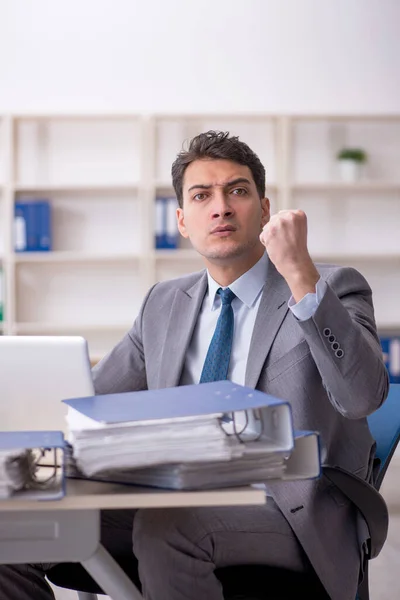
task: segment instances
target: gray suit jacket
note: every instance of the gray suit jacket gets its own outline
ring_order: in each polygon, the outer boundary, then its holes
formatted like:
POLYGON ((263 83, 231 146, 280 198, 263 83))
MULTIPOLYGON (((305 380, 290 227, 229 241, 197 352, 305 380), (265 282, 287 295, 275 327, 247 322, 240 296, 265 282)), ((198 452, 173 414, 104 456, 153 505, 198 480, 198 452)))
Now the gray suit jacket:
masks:
MULTIPOLYGON (((379 407, 386 397, 389 383, 376 331, 370 287, 362 276, 354 269, 327 265, 317 265, 320 274, 328 283, 327 290, 313 317, 300 323, 287 307, 291 293, 285 281, 270 262, 252 337, 246 372, 245 384, 291 402, 295 428, 319 430, 323 444, 323 462, 328 465, 339 466, 368 480, 371 476, 374 445, 365 417, 379 407)), ((133 327, 116 347, 93 370, 96 392, 100 394, 175 386, 179 384, 186 353, 207 287, 207 272, 203 271, 155 285, 148 293, 133 327)), ((353 504, 323 475, 319 480, 268 484, 268 489, 289 522, 331 598, 335 600, 354 600, 365 541, 368 537, 368 529, 353 504)))

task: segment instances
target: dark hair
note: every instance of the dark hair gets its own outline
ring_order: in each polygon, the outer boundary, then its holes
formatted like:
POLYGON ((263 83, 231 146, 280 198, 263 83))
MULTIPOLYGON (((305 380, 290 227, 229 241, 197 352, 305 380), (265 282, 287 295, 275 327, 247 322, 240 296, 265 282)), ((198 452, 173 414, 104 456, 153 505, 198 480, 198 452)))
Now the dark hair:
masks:
POLYGON ((220 159, 229 160, 248 167, 252 174, 260 199, 265 197, 265 169, 255 152, 251 150, 247 144, 239 140, 238 136, 230 136, 229 132, 215 131, 210 131, 200 134, 190 140, 189 145, 187 150, 183 149, 177 156, 172 166, 171 172, 173 185, 180 208, 183 206, 183 181, 185 170, 193 161, 201 159, 220 159))

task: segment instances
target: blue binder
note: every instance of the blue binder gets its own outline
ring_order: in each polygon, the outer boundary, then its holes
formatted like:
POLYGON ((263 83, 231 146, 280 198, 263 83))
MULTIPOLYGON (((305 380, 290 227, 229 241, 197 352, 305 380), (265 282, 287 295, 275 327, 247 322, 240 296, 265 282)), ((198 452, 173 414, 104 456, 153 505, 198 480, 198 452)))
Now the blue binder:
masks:
POLYGON ((156 197, 155 214, 156 219, 155 228, 155 239, 156 249, 176 249, 179 244, 179 234, 176 217, 176 210, 178 206, 177 198, 173 197, 156 197))
MULTIPOLYGON (((121 425, 141 421, 152 422, 158 420, 209 415, 231 415, 239 418, 245 412, 256 419, 252 424, 261 424, 259 435, 248 438, 244 434, 241 438, 252 454, 258 445, 267 444, 265 456, 276 457, 276 461, 287 457, 287 475, 278 478, 286 480, 316 478, 320 476, 321 458, 319 434, 315 432, 303 431, 294 432, 291 407, 288 402, 254 389, 225 380, 216 382, 151 390, 128 392, 62 400, 72 410, 79 414, 68 413, 72 424, 78 415, 84 416, 79 426, 79 419, 75 421, 77 429, 87 435, 87 429, 96 428, 96 436, 87 438, 93 440, 104 427, 104 436, 120 435, 121 425), (253 443, 254 450, 249 449, 253 443)), ((93 474, 93 479, 177 489, 188 489, 192 487, 238 485, 237 476, 242 477, 241 484, 263 480, 261 473, 266 473, 270 463, 241 463, 241 457, 232 457, 232 465, 241 469, 239 474, 224 461, 206 461, 201 468, 202 482, 197 479, 196 470, 199 465, 187 463, 178 466, 175 462, 136 469, 121 470, 121 468, 107 467, 103 474, 93 474), (173 477, 175 467, 192 474, 179 479, 173 477), (229 470, 216 481, 213 471, 221 468, 229 470), (246 470, 249 465, 254 469, 251 473, 246 470), (253 471, 258 467, 262 468, 258 474, 253 471)), ((70 447, 69 468, 69 477, 84 477, 79 461, 83 456, 78 454, 76 464, 70 447)), ((235 435, 229 429, 224 423, 223 429, 227 435, 235 435)), ((182 460, 184 460, 184 449, 182 449, 182 460)))
POLYGON ((46 478, 37 480, 33 477, 27 480, 24 489, 16 491, 12 494, 12 498, 19 498, 37 500, 52 500, 61 499, 65 494, 65 473, 64 454, 65 442, 63 433, 58 431, 0 431, 0 451, 25 450, 30 450, 37 451, 38 457, 43 457, 49 452, 53 453, 52 464, 48 465, 45 461, 46 478), (61 461, 56 461, 56 451, 62 452, 61 461))
POLYGON ((205 415, 215 413, 228 413, 239 411, 267 408, 278 408, 291 418, 291 409, 289 403, 254 389, 239 385, 225 380, 223 381, 151 390, 110 394, 63 400, 66 404, 94 421, 105 424, 113 424, 125 422, 205 415))
MULTIPOLYGON (((235 424, 245 412, 253 419, 254 428, 244 432, 242 437, 247 441, 258 434, 267 439, 281 452, 290 452, 294 445, 294 438, 291 405, 287 402, 248 387, 224 380, 224 381, 151 390, 113 394, 62 400, 71 408, 100 426, 109 427, 122 423, 133 423, 139 421, 149 421, 209 415, 214 414, 234 416, 235 424)), ((236 435, 234 423, 224 417, 220 420, 224 423, 223 429, 227 435, 236 435)), ((86 422, 84 429, 91 424, 86 422)))
POLYGON ((384 362, 389 374, 389 378, 391 383, 400 383, 400 336, 393 336, 391 337, 381 337, 380 340, 382 348, 384 362))
POLYGON ((35 251, 50 251, 52 247, 51 222, 51 209, 49 201, 45 199, 36 199, 38 200, 20 201, 15 202, 15 224, 18 231, 17 238, 15 242, 15 250, 18 252, 35 251))

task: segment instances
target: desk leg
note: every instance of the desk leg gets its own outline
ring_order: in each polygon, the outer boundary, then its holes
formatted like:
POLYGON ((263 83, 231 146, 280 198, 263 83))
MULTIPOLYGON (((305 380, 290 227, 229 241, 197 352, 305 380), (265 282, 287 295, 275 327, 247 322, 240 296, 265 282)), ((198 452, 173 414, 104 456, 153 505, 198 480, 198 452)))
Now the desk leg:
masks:
POLYGON ((126 574, 112 557, 105 549, 102 545, 99 545, 95 553, 89 558, 82 561, 82 564, 92 577, 112 600, 143 600, 142 596, 133 583, 126 574))

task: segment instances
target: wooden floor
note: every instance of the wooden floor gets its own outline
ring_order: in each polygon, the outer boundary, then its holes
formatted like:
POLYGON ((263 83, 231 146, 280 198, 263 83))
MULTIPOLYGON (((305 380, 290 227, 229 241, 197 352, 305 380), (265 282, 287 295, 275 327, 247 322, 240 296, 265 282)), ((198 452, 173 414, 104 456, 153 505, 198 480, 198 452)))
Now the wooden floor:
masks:
MULTIPOLYGON (((386 477, 382 492, 388 504, 390 513, 390 519, 388 539, 380 555, 370 563, 370 600, 400 600, 400 459, 396 462, 392 461, 390 469, 386 477)), ((74 592, 58 589, 55 591, 57 600, 77 600, 77 594, 74 592)), ((99 600, 107 600, 106 596, 100 596, 99 600)))

